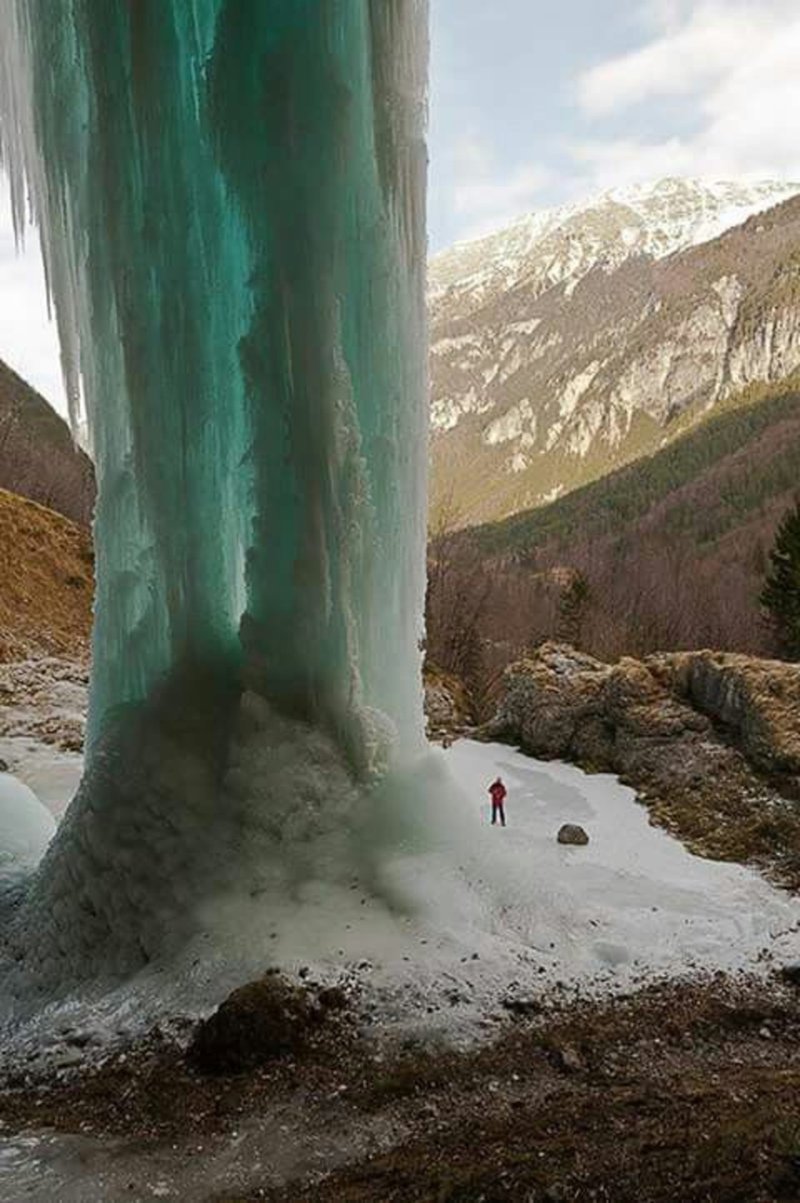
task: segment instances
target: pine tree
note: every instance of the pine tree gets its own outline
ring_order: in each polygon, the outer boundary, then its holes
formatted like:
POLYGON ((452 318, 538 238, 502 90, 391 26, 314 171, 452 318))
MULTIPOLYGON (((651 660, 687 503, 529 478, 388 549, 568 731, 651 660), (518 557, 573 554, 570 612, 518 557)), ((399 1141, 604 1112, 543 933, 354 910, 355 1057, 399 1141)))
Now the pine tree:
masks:
POLYGON ((761 604, 767 612, 783 653, 790 660, 800 660, 800 498, 792 509, 787 513, 777 531, 775 542, 769 556, 769 565, 765 582, 760 598, 761 604))

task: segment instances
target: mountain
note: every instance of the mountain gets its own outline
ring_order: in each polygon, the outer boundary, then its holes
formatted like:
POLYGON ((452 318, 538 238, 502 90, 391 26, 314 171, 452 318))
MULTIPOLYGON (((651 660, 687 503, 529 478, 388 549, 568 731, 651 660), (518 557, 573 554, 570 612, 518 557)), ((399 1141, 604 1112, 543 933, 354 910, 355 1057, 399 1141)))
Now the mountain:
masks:
POLYGON ((17 373, 0 360, 0 487, 29 498, 86 527, 91 523, 95 491, 93 466, 88 456, 75 445, 67 425, 42 396, 27 384, 17 373))
POLYGON ((430 268, 433 501, 458 526, 498 518, 547 501, 658 448, 704 416, 717 402, 754 382, 782 379, 800 365, 800 314, 796 303, 800 264, 800 183, 770 182, 743 184, 667 179, 652 185, 610 192, 590 202, 534 215, 491 237, 456 247, 433 260, 430 268))

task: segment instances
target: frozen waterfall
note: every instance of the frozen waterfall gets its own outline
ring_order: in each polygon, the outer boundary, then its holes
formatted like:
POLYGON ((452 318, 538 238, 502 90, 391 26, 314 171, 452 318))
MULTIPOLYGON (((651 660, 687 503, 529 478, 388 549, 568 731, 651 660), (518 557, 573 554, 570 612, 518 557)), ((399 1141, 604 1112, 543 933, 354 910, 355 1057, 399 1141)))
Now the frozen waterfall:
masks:
POLYGON ((20 231, 33 210, 59 326, 74 423, 87 416, 98 475, 96 613, 87 770, 81 788, 11 924, 11 958, 47 992, 79 979, 124 976, 191 938, 211 897, 284 898, 314 882, 375 874, 376 850, 404 820, 387 780, 403 773, 422 745, 420 646, 424 581, 426 423, 424 305, 426 3, 422 0, 10 0, 2 6, 2 148, 20 231))

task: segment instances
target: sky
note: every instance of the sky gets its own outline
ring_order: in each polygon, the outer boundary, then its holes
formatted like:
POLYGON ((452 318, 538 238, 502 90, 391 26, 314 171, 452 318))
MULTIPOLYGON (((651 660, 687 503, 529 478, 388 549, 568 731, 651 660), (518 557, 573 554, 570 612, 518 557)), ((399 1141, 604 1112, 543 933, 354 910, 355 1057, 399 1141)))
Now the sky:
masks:
POLYGON ((610 187, 674 174, 721 177, 759 176, 800 180, 800 0, 431 0, 430 181, 429 226, 432 251, 492 230, 531 210, 585 197, 610 187))
MULTIPOLYGON (((431 32, 429 236, 432 251, 490 231, 531 210, 582 198, 610 187, 672 175, 736 178, 746 176, 800 180, 800 0, 431 0, 431 32)), ((65 407, 54 324, 48 320, 36 233, 29 233, 22 255, 16 253, 5 187, 0 185, 0 354, 63 412, 65 407)))

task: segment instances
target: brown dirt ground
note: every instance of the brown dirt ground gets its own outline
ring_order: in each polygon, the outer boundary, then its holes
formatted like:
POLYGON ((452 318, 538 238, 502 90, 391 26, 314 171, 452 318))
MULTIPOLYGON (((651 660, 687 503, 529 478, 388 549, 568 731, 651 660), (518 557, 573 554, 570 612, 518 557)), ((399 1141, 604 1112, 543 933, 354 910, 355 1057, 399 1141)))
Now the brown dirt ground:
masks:
POLYGON ((0 488, 0 662, 21 659, 38 654, 70 656, 82 660, 87 654, 90 631, 93 588, 93 552, 90 532, 51 510, 0 488))
POLYGON ((156 1036, 63 1083, 7 1084, 0 1094, 0 1120, 5 1132, 48 1126, 63 1131, 139 1137, 152 1144, 234 1131, 244 1118, 280 1111, 285 1125, 309 1111, 355 1129, 378 1116, 397 1139, 387 1152, 276 1186, 267 1180, 235 1203, 265 1198, 275 1203, 470 1203, 527 1200, 533 1203, 674 1203, 744 1203, 800 1198, 800 989, 789 986, 729 980, 719 975, 704 984, 661 984, 613 1001, 547 1004, 540 1013, 513 1021, 493 1044, 464 1053, 414 1045, 377 1045, 341 1019, 305 1053, 239 1076, 203 1077, 192 1069, 178 1042, 156 1036))

